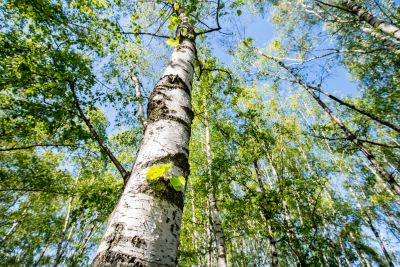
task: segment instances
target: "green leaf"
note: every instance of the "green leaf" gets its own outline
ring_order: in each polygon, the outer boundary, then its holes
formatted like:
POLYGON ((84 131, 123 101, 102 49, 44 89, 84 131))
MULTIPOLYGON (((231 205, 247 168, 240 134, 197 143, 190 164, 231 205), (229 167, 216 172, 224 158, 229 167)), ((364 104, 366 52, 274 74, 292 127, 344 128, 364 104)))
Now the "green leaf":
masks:
POLYGON ((166 41, 168 45, 172 47, 176 47, 179 43, 179 39, 175 39, 177 40, 170 38, 166 41))
POLYGON ((241 10, 237 10, 237 14, 239 17, 242 13, 242 11, 241 10))
POLYGON ((170 183, 176 191, 182 191, 184 189, 186 182, 185 178, 182 176, 177 176, 179 177, 175 177, 170 179, 170 183))
POLYGON ((174 5, 174 9, 176 10, 180 9, 178 8, 180 7, 178 3, 175 3, 174 5))
POLYGON ((155 165, 150 168, 146 174, 146 178, 148 182, 156 182, 159 178, 167 173, 172 166, 172 163, 168 163, 170 164, 165 164, 155 165))

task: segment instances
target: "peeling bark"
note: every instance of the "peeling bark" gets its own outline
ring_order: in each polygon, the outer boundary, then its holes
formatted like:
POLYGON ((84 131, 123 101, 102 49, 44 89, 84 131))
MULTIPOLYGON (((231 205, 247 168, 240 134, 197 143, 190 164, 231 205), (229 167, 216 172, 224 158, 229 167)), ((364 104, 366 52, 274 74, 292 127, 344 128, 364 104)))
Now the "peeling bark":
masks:
POLYGON ((188 149, 191 126, 193 115, 191 107, 191 88, 194 71, 195 47, 193 27, 189 23, 183 11, 176 11, 181 17, 182 22, 178 30, 180 43, 175 49, 161 79, 157 84, 149 99, 148 110, 148 122, 140 149, 133 169, 118 203, 110 216, 106 232, 102 240, 92 266, 108 266, 165 267, 176 266, 183 205, 183 192, 178 192, 168 185, 162 193, 149 185, 146 179, 146 174, 151 166, 169 162, 173 164, 168 174, 172 177, 183 176, 187 178, 189 174, 188 149))

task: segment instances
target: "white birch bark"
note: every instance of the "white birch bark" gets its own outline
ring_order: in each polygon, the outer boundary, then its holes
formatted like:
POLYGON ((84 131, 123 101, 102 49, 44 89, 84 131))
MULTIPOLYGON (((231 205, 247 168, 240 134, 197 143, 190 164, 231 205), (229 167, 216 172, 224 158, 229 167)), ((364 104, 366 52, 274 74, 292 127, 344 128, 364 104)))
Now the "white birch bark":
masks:
POLYGON ((183 12, 177 11, 180 15, 182 22, 177 32, 181 42, 174 50, 162 77, 155 87, 150 97, 148 107, 148 119, 144 137, 134 167, 121 196, 113 212, 110 216, 107 228, 97 252, 92 266, 110 266, 163 267, 176 266, 183 205, 183 192, 178 192, 168 185, 162 193, 147 183, 146 175, 150 167, 161 164, 172 163, 173 165, 167 174, 172 177, 183 176, 187 178, 189 174, 188 151, 191 124, 193 116, 191 105, 191 88, 194 72, 195 47, 193 27, 189 23, 183 12))
POLYGON ((379 32, 372 29, 366 27, 362 27, 361 30, 382 41, 383 45, 391 51, 397 55, 400 55, 400 41, 396 41, 392 38, 388 36, 386 36, 379 32))
POLYGON ((395 37, 396 39, 400 41, 400 28, 392 24, 386 22, 377 18, 374 16, 369 12, 353 1, 349 0, 347 0, 343 2, 346 7, 356 16, 362 21, 363 21, 371 25, 371 26, 380 30, 384 33, 391 36, 395 37))
POLYGON ((374 225, 372 219, 372 215, 370 211, 368 206, 364 209, 361 204, 357 196, 353 190, 351 186, 349 186, 349 190, 354 199, 359 210, 364 214, 363 218, 364 220, 367 224, 374 235, 376 239, 376 240, 381 248, 385 258, 387 262, 390 267, 394 267, 394 265, 390 256, 390 254, 387 249, 383 241, 379 232, 374 225))
MULTIPOLYGON (((208 187, 208 199, 210 207, 210 213, 211 217, 216 241, 217 253, 217 267, 226 267, 227 265, 225 246, 224 235, 217 205, 216 200, 215 194, 215 190, 212 184, 208 187)), ((204 115, 206 144, 207 168, 208 174, 210 179, 212 176, 212 155, 210 135, 210 128, 207 109, 207 102, 204 98, 204 115)))
POLYGON ((133 75, 130 76, 132 77, 130 77, 135 87, 135 95, 137 100, 138 112, 137 110, 138 117, 144 128, 148 127, 147 126, 147 123, 144 112, 143 103, 143 99, 142 94, 140 88, 140 83, 137 77, 133 75))
POLYGON ((57 249, 53 265, 53 267, 55 267, 59 265, 62 254, 62 246, 65 240, 65 234, 66 236, 67 228, 69 223, 69 219, 71 211, 73 199, 73 197, 69 197, 66 214, 64 219, 64 223, 63 228, 61 232, 60 239, 57 245, 57 249))
MULTIPOLYGON (((262 208, 262 215, 263 215, 267 225, 267 238, 269 246, 270 258, 271 258, 270 265, 272 267, 278 267, 280 266, 278 256, 278 254, 276 246, 276 241, 274 237, 274 233, 272 229, 270 219, 268 218, 269 216, 264 208, 263 210, 262 208)), ((260 168, 259 168, 257 160, 256 159, 253 163, 255 170, 259 187, 262 193, 265 194, 265 189, 262 181, 261 176, 260 168)))

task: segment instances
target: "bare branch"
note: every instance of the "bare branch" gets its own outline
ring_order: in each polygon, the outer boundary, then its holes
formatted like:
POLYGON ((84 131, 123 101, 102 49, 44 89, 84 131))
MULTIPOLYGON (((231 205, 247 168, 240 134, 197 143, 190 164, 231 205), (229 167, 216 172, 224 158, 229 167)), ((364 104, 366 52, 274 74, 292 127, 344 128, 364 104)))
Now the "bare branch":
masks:
POLYGON ((221 8, 220 4, 220 0, 217 1, 216 17, 216 21, 217 27, 215 28, 213 28, 196 33, 196 37, 197 36, 209 33, 216 31, 218 31, 222 29, 220 25, 219 18, 219 12, 221 8))
POLYGON ((72 144, 32 144, 34 145, 29 145, 25 146, 17 147, 16 146, 8 148, 0 148, 0 151, 11 151, 20 150, 29 149, 37 147, 79 147, 78 145, 72 144))
MULTIPOLYGON (((379 146, 390 148, 400 148, 400 146, 398 145, 393 145, 381 143, 364 139, 358 139, 360 142, 374 145, 379 146)), ((309 133, 303 133, 305 134, 316 138, 329 140, 332 141, 343 140, 347 140, 352 141, 347 137, 330 137, 320 136, 309 133)))
POLYGON ((76 93, 75 88, 76 78, 74 81, 68 80, 68 83, 73 95, 73 101, 79 113, 79 115, 89 129, 89 130, 102 149, 110 159, 118 170, 125 182, 126 182, 129 174, 122 165, 116 158, 111 151, 106 145, 94 127, 91 123, 89 119, 85 114, 83 110, 80 105, 78 97, 76 93))
POLYGON ((121 32, 121 34, 132 35, 147 35, 155 37, 163 38, 168 39, 171 37, 169 36, 163 35, 151 33, 143 32, 121 32))

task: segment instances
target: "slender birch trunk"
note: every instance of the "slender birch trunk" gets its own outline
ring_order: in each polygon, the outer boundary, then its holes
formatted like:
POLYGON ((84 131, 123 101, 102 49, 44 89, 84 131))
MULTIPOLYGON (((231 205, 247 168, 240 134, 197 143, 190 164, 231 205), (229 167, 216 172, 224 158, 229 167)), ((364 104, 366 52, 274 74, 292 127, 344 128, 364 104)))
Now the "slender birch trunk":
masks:
MULTIPOLYGON (((269 224, 268 214, 266 214, 266 210, 262 207, 262 213, 264 217, 265 221, 267 225, 267 239, 270 247, 271 267, 280 267, 279 262, 277 250, 276 245, 276 241, 274 237, 274 233, 272 229, 270 222, 269 224)), ((261 173, 258 164, 257 160, 255 160, 253 164, 255 169, 257 180, 259 187, 264 194, 265 194, 265 190, 261 177, 261 173)))
POLYGON ((189 24, 188 19, 183 10, 175 10, 182 20, 177 32, 180 43, 174 50, 162 77, 155 87, 150 97, 148 107, 148 120, 142 143, 133 169, 118 203, 110 216, 106 231, 101 242, 92 266, 120 266, 163 267, 176 266, 183 206, 183 192, 177 191, 168 185, 162 193, 149 184, 146 179, 146 175, 151 166, 162 164, 173 163, 168 175, 172 177, 183 176, 187 179, 189 174, 188 149, 193 114, 191 106, 191 91, 194 72, 195 46, 193 26, 189 24))
POLYGON ((346 138, 354 144, 365 156, 373 167, 379 174, 380 177, 387 182, 391 189, 394 194, 400 197, 400 186, 393 176, 387 172, 387 170, 383 167, 381 163, 377 161, 374 155, 364 145, 357 137, 335 114, 320 98, 314 91, 312 86, 308 85, 303 79, 287 65, 281 61, 273 57, 263 54, 261 54, 265 57, 274 61, 280 66, 286 70, 295 78, 296 82, 304 88, 316 101, 319 105, 340 128, 346 136, 346 138))
POLYGON ((380 30, 384 33, 391 36, 395 37, 396 39, 400 41, 400 28, 395 25, 386 22, 382 20, 377 18, 365 9, 353 1, 349 0, 344 0, 343 3, 349 10, 354 15, 359 18, 358 19, 367 23, 373 27, 380 30))
MULTIPOLYGON (((210 213, 212 221, 214 233, 216 241, 217 253, 217 267, 226 267, 227 265, 224 236, 222 225, 219 215, 219 211, 217 206, 215 194, 215 189, 211 182, 208 189, 208 199, 210 207, 210 213)), ((204 112, 205 132, 205 136, 206 142, 205 144, 207 160, 207 168, 209 179, 211 179, 212 175, 212 155, 210 135, 210 127, 207 108, 207 102, 204 98, 204 112)))
POLYGON ((394 267, 394 265, 391 258, 389 253, 384 244, 379 232, 374 225, 372 220, 371 213, 368 208, 364 209, 363 208, 351 186, 350 185, 349 189, 355 201, 358 208, 364 215, 364 219, 370 229, 374 235, 382 250, 385 258, 387 262, 390 267, 394 267))
POLYGON ((391 51, 397 55, 400 55, 400 51, 399 46, 400 48, 400 42, 392 38, 370 28, 364 27, 362 27, 361 30, 382 41, 382 43, 387 49, 391 51))
POLYGON ((69 222, 69 219, 71 211, 73 199, 73 197, 69 197, 67 209, 64 221, 63 230, 62 228, 60 239, 57 245, 57 249, 55 258, 53 263, 53 267, 57 267, 60 262, 60 261, 62 254, 62 245, 64 242, 65 237, 67 230, 69 222))
POLYGON ((134 86, 135 86, 135 97, 136 95, 138 109, 137 114, 140 121, 144 128, 146 128, 147 127, 147 123, 144 111, 143 104, 143 97, 140 88, 140 83, 138 79, 135 75, 132 74, 130 77, 134 86))
POLYGON ((193 230, 193 241, 194 249, 197 253, 198 247, 198 237, 196 228, 197 228, 196 208, 194 198, 192 198, 191 201, 192 214, 193 230))
MULTIPOLYGON (((355 238, 353 233, 350 230, 349 234, 350 240, 354 247, 355 247, 356 253, 360 263, 364 266, 371 267, 371 266, 368 260, 365 256, 355 238)), ((335 210, 333 205, 334 201, 329 190, 326 190, 327 195, 330 200, 331 200, 332 204, 332 207, 334 210, 336 216, 336 210, 335 210)), ((325 143, 326 146, 329 152, 333 155, 333 151, 329 143, 326 139, 324 139, 325 143)), ((306 123, 310 126, 311 126, 303 112, 300 111, 301 114, 306 123)), ((304 103, 304 105, 308 112, 310 112, 309 108, 304 103)), ((341 165, 339 167, 341 172, 344 173, 344 171, 341 165)), ((316 135, 316 132, 313 128, 313 130, 316 135)), ((343 223, 344 223, 342 219, 341 221, 343 223)))
POLYGON ((349 232, 350 241, 351 241, 355 248, 357 256, 358 256, 359 260, 363 265, 363 266, 370 267, 371 267, 371 265, 369 261, 365 256, 365 255, 360 247, 360 246, 357 241, 353 233, 354 232, 349 232))

